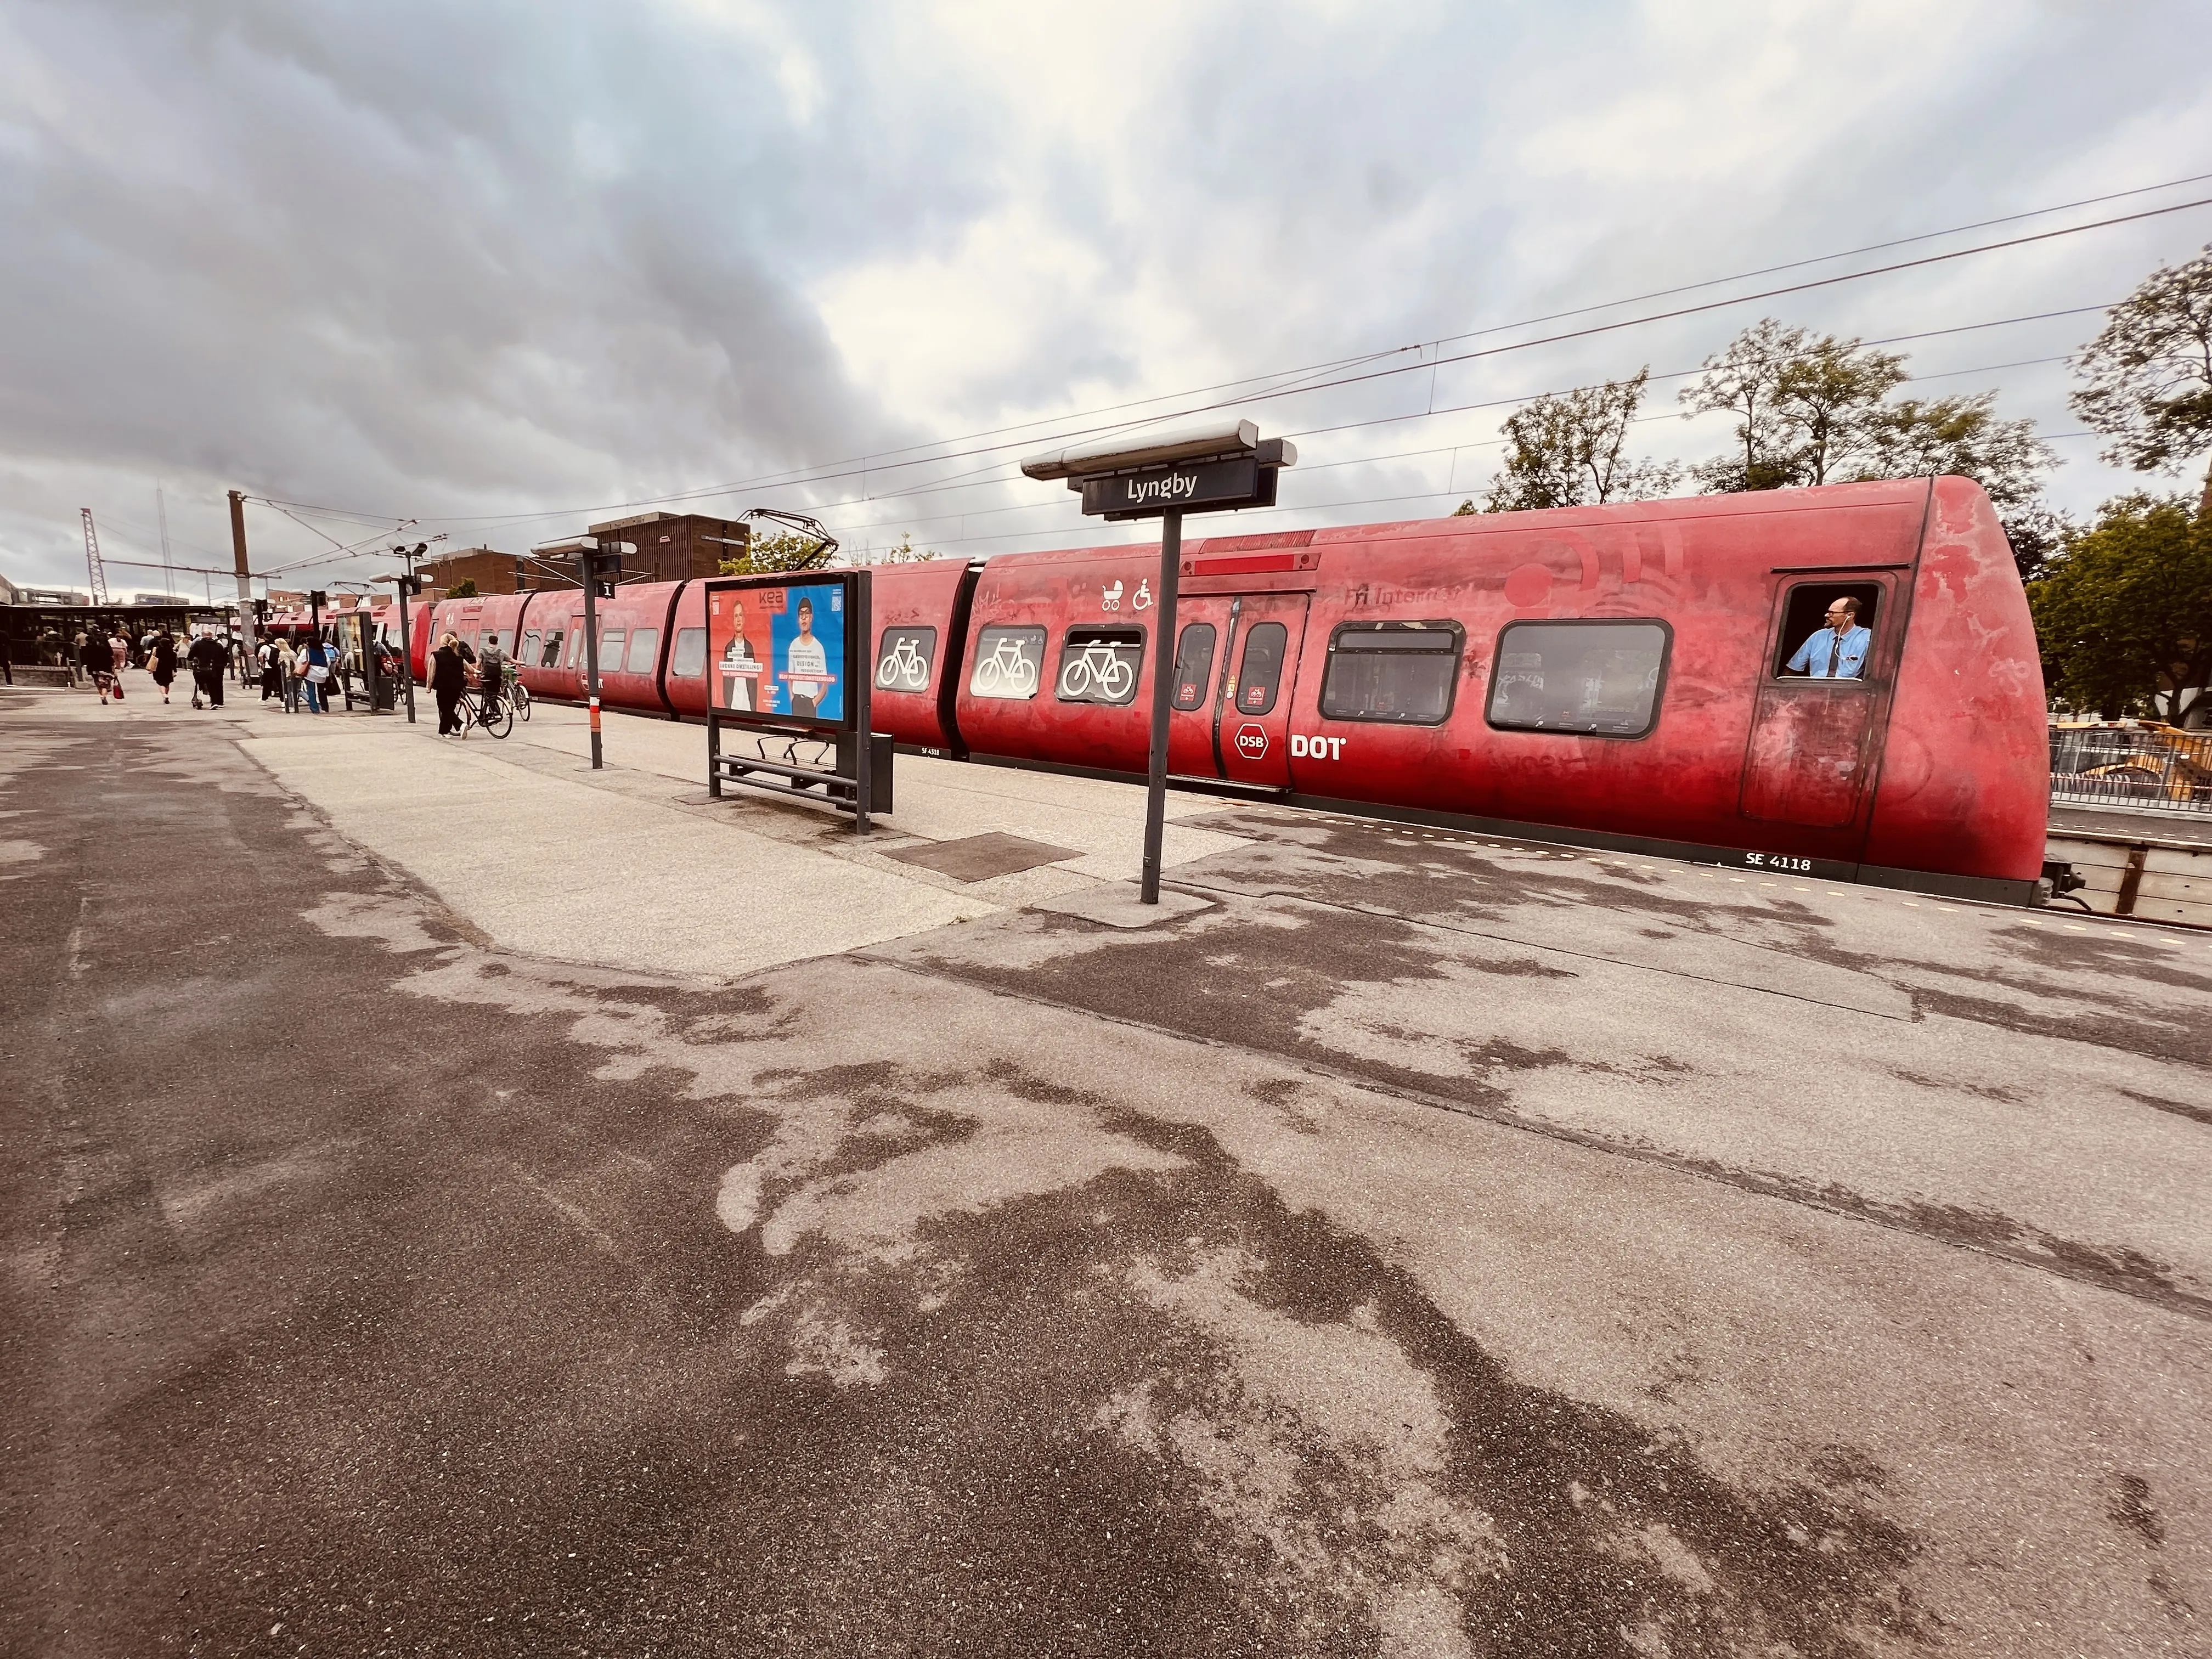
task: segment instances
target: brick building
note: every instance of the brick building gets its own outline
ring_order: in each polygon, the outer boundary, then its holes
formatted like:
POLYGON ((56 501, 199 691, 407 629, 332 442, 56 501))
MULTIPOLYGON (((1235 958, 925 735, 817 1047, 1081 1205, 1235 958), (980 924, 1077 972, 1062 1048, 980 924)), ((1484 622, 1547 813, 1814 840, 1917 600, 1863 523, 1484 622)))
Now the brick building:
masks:
POLYGON ((623 577, 665 581, 715 576, 723 560, 744 556, 749 545, 749 526, 743 522, 702 516, 656 512, 589 526, 589 536, 631 544, 637 550, 623 557, 623 577))
MULTIPOLYGON (((450 551, 416 567, 428 585, 449 591, 464 580, 473 580, 479 594, 511 593, 523 590, 524 561, 520 556, 496 551, 485 546, 450 551)), ((531 582, 532 586, 550 585, 540 580, 531 582)))

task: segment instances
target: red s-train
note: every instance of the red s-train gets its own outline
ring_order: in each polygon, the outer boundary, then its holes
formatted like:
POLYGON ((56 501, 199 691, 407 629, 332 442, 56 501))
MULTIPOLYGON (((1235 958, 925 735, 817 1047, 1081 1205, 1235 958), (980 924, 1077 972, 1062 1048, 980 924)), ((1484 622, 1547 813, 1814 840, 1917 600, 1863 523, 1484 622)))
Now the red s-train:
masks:
MULTIPOLYGON (((1185 546, 1173 668, 1170 772, 1219 793, 1978 898, 2030 902, 2042 872, 2048 797, 2046 720, 2039 651, 2014 561, 1987 498, 1972 481, 1950 477, 1200 539, 1185 546), (1787 665, 1845 599, 1868 635, 1856 678, 1793 676, 1787 665)), ((913 750, 962 759, 1139 776, 1146 766, 1152 681, 1164 654, 1153 627, 1158 549, 1135 545, 878 567, 872 574, 875 726, 913 750)), ((628 586, 598 607, 603 701, 610 707, 703 717, 708 681, 703 587, 687 582, 628 586)), ((431 633, 497 634, 534 696, 581 697, 581 595, 573 589, 418 606, 413 636, 419 678, 431 633)))

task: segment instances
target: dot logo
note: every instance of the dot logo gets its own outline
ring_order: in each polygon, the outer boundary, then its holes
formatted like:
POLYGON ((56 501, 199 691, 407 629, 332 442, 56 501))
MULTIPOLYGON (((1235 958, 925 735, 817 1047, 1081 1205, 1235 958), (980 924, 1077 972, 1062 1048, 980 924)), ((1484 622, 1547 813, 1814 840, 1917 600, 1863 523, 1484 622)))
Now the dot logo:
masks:
POLYGON ((1256 724, 1248 723, 1239 728, 1234 739, 1237 752, 1249 759, 1260 759, 1267 753, 1268 739, 1265 730, 1256 724))

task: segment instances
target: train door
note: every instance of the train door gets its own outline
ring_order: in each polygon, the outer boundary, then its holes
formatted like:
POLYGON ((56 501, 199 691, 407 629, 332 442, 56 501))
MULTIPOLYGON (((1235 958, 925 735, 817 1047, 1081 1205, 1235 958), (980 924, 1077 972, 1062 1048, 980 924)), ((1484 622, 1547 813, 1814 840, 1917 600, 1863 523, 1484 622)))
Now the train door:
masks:
POLYGON ((1277 787, 1289 787, 1287 736, 1293 677, 1306 622, 1309 597, 1302 592, 1187 597, 1178 605, 1178 638, 1171 663, 1169 770, 1182 776, 1217 778, 1277 787))
POLYGON ((1841 570, 1819 573, 1781 573, 1741 786, 1740 812, 1747 818, 1810 829, 1840 829, 1855 822, 1876 764, 1901 634, 1895 575, 1882 572, 1841 570))

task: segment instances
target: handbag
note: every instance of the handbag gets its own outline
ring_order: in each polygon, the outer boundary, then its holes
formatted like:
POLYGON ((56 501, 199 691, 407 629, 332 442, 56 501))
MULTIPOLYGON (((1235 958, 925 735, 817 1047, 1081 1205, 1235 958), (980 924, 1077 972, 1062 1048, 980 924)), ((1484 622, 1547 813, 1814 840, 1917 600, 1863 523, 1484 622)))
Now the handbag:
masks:
POLYGON ((328 680, 331 672, 327 666, 320 665, 311 665, 307 671, 307 678, 312 682, 319 684, 328 680))

